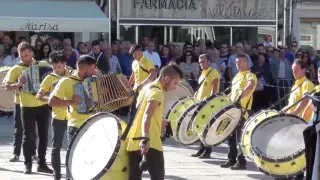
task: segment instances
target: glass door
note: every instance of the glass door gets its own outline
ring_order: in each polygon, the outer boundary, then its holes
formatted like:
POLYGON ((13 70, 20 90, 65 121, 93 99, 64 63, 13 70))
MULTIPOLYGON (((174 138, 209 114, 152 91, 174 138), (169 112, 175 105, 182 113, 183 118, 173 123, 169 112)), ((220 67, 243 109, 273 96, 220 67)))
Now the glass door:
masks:
POLYGON ((139 44, 142 44, 144 38, 149 38, 149 40, 153 40, 156 45, 160 44, 164 44, 164 37, 165 39, 164 30, 164 26, 139 26, 139 44))

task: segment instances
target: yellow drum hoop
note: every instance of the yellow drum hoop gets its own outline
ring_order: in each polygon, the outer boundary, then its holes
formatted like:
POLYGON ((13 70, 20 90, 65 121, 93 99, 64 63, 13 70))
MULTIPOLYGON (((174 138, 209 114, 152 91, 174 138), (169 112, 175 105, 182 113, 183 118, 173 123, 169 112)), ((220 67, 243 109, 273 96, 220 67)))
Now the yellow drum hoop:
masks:
MULTIPOLYGON (((203 139, 204 144, 211 146, 216 146, 222 143, 231 136, 233 135, 233 134, 237 129, 241 123, 242 112, 241 108, 239 104, 232 104, 228 106, 227 106, 218 112, 211 118, 209 122, 205 127, 201 136, 202 141, 203 139), (208 143, 208 141, 206 141, 208 135, 209 136, 213 136, 216 134, 210 134, 209 131, 211 127, 215 124, 217 119, 218 119, 222 116, 228 111, 234 109, 232 108, 236 108, 239 112, 239 117, 238 121, 232 130, 230 131, 231 133, 215 143, 208 143)), ((228 125, 224 130, 228 129, 230 124, 228 124, 228 125)), ((222 122, 221 120, 220 122, 222 122)))
MULTIPOLYGON (((252 149, 253 157, 254 163, 255 163, 259 170, 267 175, 278 178, 289 178, 299 174, 303 173, 306 167, 305 152, 305 150, 300 151, 291 157, 282 158, 278 159, 272 159, 263 155, 259 154, 253 147, 252 149), (275 168, 280 168, 282 167, 286 167, 288 171, 284 172, 283 173, 283 169, 279 172, 275 171, 275 168), (297 166, 296 170, 294 171, 294 165, 295 166, 297 166), (304 162, 298 164, 295 162, 304 162), (293 171, 295 172, 291 172, 289 174, 289 171, 293 171), (272 170, 271 168, 267 167, 272 167, 272 170)), ((307 125, 305 121, 299 117, 291 114, 277 114, 279 115, 272 116, 268 118, 267 118, 256 125, 252 132, 254 132, 261 124, 274 118, 283 116, 288 117, 293 117, 298 119, 305 123, 307 127, 307 125)), ((252 135, 251 138, 252 140, 252 135)))
MULTIPOLYGON (((6 112, 12 112, 14 109, 14 99, 15 93, 12 91, 6 91, 1 87, 0 87, 3 91, 2 92, 6 95, 1 95, 3 99, 2 98, 1 102, 7 102, 6 105, 9 105, 9 103, 12 103, 12 106, 8 107, 9 106, 4 107, 4 105, 0 105, 0 110, 6 112), (8 102, 9 101, 11 102, 8 102)), ((2 86, 2 81, 4 80, 7 73, 11 68, 12 67, 5 66, 4 67, 0 67, 0 77, 1 81, 0 83, 2 86)))
MULTIPOLYGON (((117 163, 117 160, 120 160, 125 166, 125 162, 124 164, 119 157, 119 153, 121 149, 122 142, 121 142, 120 138, 124 129, 125 129, 126 124, 125 122, 120 120, 115 116, 111 114, 107 113, 98 113, 94 115, 93 115, 88 119, 84 122, 84 123, 77 131, 70 142, 66 156, 66 170, 69 175, 70 175, 72 179, 72 173, 70 170, 70 165, 69 160, 70 158, 72 147, 77 139, 77 135, 83 130, 86 128, 86 125, 99 116, 107 116, 115 118, 117 122, 119 137, 117 140, 117 142, 113 152, 109 160, 106 164, 104 168, 102 168, 100 172, 94 177, 91 179, 105 179, 105 177, 110 170, 112 170, 113 166, 117 163)), ((129 164, 126 164, 128 165, 124 167, 122 171, 124 173, 128 173, 129 171, 129 164)), ((127 141, 125 141, 123 145, 126 145, 127 141)))
MULTIPOLYGON (((201 114, 202 114, 201 111, 207 110, 208 106, 206 105, 210 104, 211 101, 215 101, 216 98, 223 97, 227 97, 226 95, 216 94, 214 94, 203 101, 201 102, 200 103, 196 110, 192 116, 192 130, 200 136, 201 136, 202 133, 207 124, 210 120, 219 110, 212 112, 212 114, 203 116, 200 118, 201 114), (197 128, 198 128, 196 124, 197 124, 197 119, 199 122, 199 118, 200 119, 204 119, 207 118, 201 130, 198 131, 197 128)), ((222 106, 221 109, 222 109, 229 105, 224 105, 226 106, 222 106)), ((230 104, 232 104, 231 101, 230 99, 230 104)), ((211 108, 215 108, 213 107, 211 106, 211 108)), ((221 102, 222 104, 222 101, 221 102)))
POLYGON ((249 117, 249 118, 244 125, 241 131, 242 131, 241 136, 241 145, 242 151, 245 156, 250 159, 252 159, 251 140, 250 136, 251 136, 252 131, 256 124, 262 121, 268 117, 271 117, 278 114, 278 111, 274 110, 269 110, 262 110, 257 112, 249 117), (259 117, 263 115, 267 115, 271 113, 276 113, 271 116, 267 116, 267 117, 260 120, 259 120, 260 118, 259 117), (250 128, 250 129, 247 128, 251 127, 250 128), (249 142, 246 142, 247 141, 249 142))
POLYGON ((172 105, 166 117, 167 120, 170 120, 171 127, 173 132, 173 138, 180 143, 184 145, 190 145, 195 143, 199 141, 199 139, 197 135, 193 133, 190 135, 187 134, 188 132, 189 131, 185 132, 189 138, 190 137, 192 140, 194 137, 194 140, 189 143, 185 143, 185 141, 183 141, 180 138, 179 134, 182 123, 185 119, 189 112, 190 111, 197 107, 199 102, 198 103, 197 99, 190 97, 184 97, 182 98, 181 98, 172 105), (189 105, 182 113, 178 115, 178 117, 175 115, 176 109, 181 103, 182 105, 186 102, 184 101, 196 101, 195 104, 189 105), (172 116, 176 116, 175 117, 177 123, 174 124, 171 119, 172 116))

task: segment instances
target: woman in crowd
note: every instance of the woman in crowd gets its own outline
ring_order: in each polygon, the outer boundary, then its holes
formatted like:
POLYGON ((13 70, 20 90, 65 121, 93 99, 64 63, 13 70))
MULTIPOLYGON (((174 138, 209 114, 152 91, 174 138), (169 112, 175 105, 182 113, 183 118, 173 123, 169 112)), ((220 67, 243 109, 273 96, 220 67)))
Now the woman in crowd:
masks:
POLYGON ((224 90, 224 85, 225 77, 224 79, 225 75, 226 65, 223 59, 220 58, 220 51, 217 49, 213 49, 212 54, 212 61, 211 66, 212 68, 217 70, 220 74, 220 92, 224 90))
POLYGON ((165 66, 171 62, 172 61, 172 57, 170 51, 169 46, 165 45, 162 48, 162 49, 159 54, 160 54, 161 64, 161 68, 165 66))
POLYGON ((43 43, 41 46, 39 54, 39 57, 35 58, 38 60, 43 60, 48 61, 49 57, 50 53, 51 55, 52 49, 50 45, 51 44, 45 43, 43 43))
POLYGON ((315 69, 314 65, 311 62, 310 56, 309 56, 308 52, 303 52, 301 56, 301 59, 307 63, 308 65, 307 74, 307 78, 311 80, 316 80, 317 75, 315 69))
POLYGON ((193 51, 187 51, 185 52, 181 59, 180 67, 184 75, 184 79, 189 82, 191 86, 195 89, 197 86, 197 80, 199 76, 200 67, 196 57, 192 52, 193 51))
POLYGON ((6 58, 4 60, 4 65, 7 66, 12 66, 17 65, 20 61, 19 55, 17 50, 17 46, 13 46, 11 49, 11 55, 6 56, 6 58))

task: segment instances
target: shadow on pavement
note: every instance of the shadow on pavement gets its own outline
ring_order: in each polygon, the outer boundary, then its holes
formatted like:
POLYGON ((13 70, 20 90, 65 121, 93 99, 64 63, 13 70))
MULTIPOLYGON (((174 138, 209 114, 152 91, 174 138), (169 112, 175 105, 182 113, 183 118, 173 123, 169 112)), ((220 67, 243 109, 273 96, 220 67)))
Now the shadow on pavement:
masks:
POLYGON ((271 177, 263 174, 248 174, 247 176, 250 178, 262 180, 260 179, 275 179, 271 177))
MULTIPOLYGON (((168 180, 188 180, 186 178, 182 178, 177 176, 169 175, 165 175, 165 179, 168 180)), ((142 174, 142 178, 150 178, 149 174, 144 174, 146 173, 142 174)))
MULTIPOLYGON (((21 170, 12 170, 0 167, 0 172, 4 171, 2 172, 8 172, 19 173, 23 174, 23 171, 21 170)), ((36 174, 45 176, 52 177, 52 174, 48 174, 42 173, 32 172, 33 175, 37 175, 36 174)))

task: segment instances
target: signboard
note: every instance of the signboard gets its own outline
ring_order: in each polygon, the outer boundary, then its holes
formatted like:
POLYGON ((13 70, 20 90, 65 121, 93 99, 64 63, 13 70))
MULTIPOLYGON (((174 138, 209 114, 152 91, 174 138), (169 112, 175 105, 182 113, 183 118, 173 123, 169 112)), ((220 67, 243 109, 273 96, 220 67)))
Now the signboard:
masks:
POLYGON ((242 21, 251 20, 276 20, 276 0, 133 0, 129 1, 125 0, 120 0, 120 19, 137 19, 142 18, 149 19, 178 20, 176 19, 187 20, 222 20, 226 19, 235 20, 244 20, 242 21))

